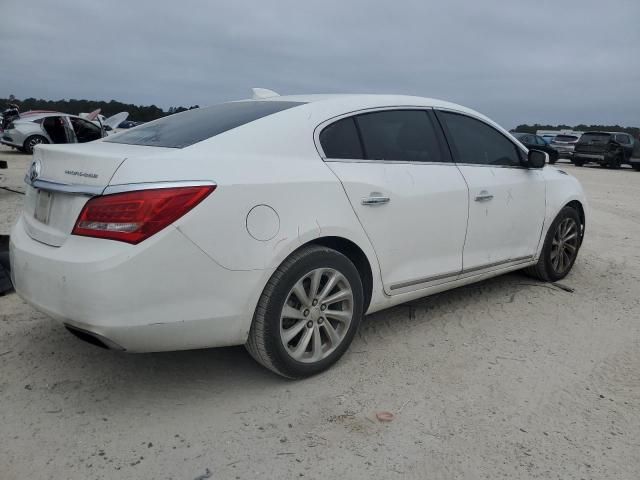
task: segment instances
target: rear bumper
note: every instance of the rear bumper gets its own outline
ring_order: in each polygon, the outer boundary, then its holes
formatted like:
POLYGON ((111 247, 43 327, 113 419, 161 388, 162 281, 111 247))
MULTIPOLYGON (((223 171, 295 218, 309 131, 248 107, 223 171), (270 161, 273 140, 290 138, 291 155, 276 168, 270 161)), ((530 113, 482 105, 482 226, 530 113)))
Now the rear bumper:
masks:
POLYGON ((581 160, 587 162, 602 162, 607 161, 606 155, 602 154, 591 154, 578 152, 574 152, 573 159, 577 160, 581 160))
POLYGON ((10 247, 12 281, 18 294, 34 307, 71 328, 102 337, 110 347, 135 352, 163 351, 245 344, 257 300, 270 271, 233 271, 222 268, 174 227, 170 227, 136 246, 113 241, 70 236, 61 247, 52 247, 33 240, 24 230, 23 220, 19 219, 12 232, 10 247))

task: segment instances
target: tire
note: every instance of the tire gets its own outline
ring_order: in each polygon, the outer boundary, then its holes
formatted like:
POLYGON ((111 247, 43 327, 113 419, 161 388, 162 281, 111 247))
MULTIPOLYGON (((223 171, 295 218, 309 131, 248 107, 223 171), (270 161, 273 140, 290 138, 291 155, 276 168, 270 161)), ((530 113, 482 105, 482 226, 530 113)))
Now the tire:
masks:
POLYGON ((24 145, 24 151, 29 154, 33 154, 33 149, 36 145, 41 144, 47 144, 50 142, 46 138, 40 135, 32 135, 25 140, 24 145))
POLYGON ((584 165, 584 161, 580 160, 573 160, 574 165, 578 167, 582 167, 584 165))
POLYGON ((573 207, 564 207, 559 213, 551 225, 547 233, 540 257, 537 264, 526 269, 526 273, 542 281, 553 282, 560 280, 566 276, 570 271, 577 257, 582 241, 581 221, 578 213, 573 207), (558 246, 558 238, 564 238, 564 242, 558 246), (559 250, 562 258, 562 266, 558 257, 559 250), (574 231, 575 237, 567 240, 574 231), (570 245, 561 250, 562 245, 570 245), (573 230, 570 230, 570 227, 573 223, 573 230), (564 235, 562 229, 566 229, 564 235))
POLYGON ((632 168, 636 171, 640 171, 640 164, 635 164, 635 162, 632 166, 632 168))
POLYGON ((559 158, 559 155, 557 154, 551 154, 553 155, 549 155, 549 164, 553 165, 556 164, 559 158))
POLYGON ((254 359, 267 368, 282 376, 289 378, 304 378, 326 370, 342 356, 352 341, 363 314, 364 298, 362 280, 356 267, 345 255, 324 246, 310 245, 300 249, 287 258, 274 273, 264 289, 255 311, 248 339, 245 347, 254 359), (303 289, 304 295, 316 297, 320 302, 310 298, 305 302, 295 292, 296 287, 303 289), (345 299, 325 304, 321 300, 323 295, 327 298, 347 295, 345 299), (317 294, 312 295, 314 276, 317 294), (334 275, 335 286, 327 286, 334 275), (325 286, 330 291, 324 292, 325 286))
POLYGON ((611 169, 618 169, 621 167, 622 163, 622 159, 620 156, 616 156, 607 163, 606 166, 611 169))

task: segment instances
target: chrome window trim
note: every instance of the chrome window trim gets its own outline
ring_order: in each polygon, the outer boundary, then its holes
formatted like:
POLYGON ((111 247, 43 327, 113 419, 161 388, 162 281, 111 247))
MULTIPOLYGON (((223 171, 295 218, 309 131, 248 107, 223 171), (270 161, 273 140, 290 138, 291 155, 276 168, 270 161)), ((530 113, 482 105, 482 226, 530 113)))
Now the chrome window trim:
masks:
POLYGON ((320 142, 319 136, 323 129, 332 124, 342 119, 366 113, 371 113, 380 111, 401 110, 408 110, 441 111, 454 113, 466 116, 479 121, 501 134, 509 141, 526 157, 529 151, 521 143, 497 128, 493 125, 482 118, 476 116, 463 111, 447 107, 422 106, 410 105, 395 105, 397 106, 374 107, 352 111, 335 116, 320 123, 315 127, 313 135, 315 148, 322 160, 326 162, 343 163, 376 163, 432 165, 450 165, 479 167, 502 168, 519 169, 528 170, 527 166, 499 165, 460 163, 455 162, 454 158, 452 162, 427 162, 384 159, 386 160, 350 159, 330 158, 326 156, 320 142))
POLYGON ((443 165, 455 167, 457 165, 452 162, 430 162, 418 161, 396 160, 379 160, 357 159, 325 159, 324 161, 327 163, 367 163, 384 164, 388 164, 427 165, 443 165))
POLYGON ((491 263, 467 269, 463 269, 460 271, 447 273, 398 283, 394 284, 389 287, 391 291, 406 288, 412 286, 434 282, 440 280, 446 280, 438 284, 463 279, 485 273, 489 273, 498 267, 503 267, 516 266, 522 264, 532 263, 535 259, 535 256, 525 256, 491 263))

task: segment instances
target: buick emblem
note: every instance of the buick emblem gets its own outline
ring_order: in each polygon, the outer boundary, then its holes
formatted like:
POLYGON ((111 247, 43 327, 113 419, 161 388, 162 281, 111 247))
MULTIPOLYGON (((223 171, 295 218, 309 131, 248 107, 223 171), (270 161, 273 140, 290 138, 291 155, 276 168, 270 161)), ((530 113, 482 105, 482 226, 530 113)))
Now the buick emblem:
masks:
POLYGON ((29 175, 30 182, 34 182, 39 176, 41 171, 41 162, 38 160, 34 160, 31 164, 28 175, 29 175))

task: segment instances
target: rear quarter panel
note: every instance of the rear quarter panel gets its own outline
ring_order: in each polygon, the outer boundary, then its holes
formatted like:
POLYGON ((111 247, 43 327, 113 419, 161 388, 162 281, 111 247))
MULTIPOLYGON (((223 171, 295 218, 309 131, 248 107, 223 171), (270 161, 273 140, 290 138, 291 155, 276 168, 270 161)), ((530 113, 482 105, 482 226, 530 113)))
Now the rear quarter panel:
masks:
POLYGON ((318 122, 301 106, 250 123, 189 147, 160 155, 126 160, 111 180, 112 185, 131 183, 185 180, 208 180, 217 183, 217 189, 196 208, 176 222, 175 226, 217 263, 228 270, 266 270, 264 283, 285 258, 302 245, 320 237, 336 236, 348 239, 358 245, 364 252, 372 267, 374 279, 374 298, 376 286, 380 285, 378 263, 372 247, 349 202, 341 183, 320 157, 313 143, 313 129, 318 122), (247 214, 257 205, 267 205, 277 212, 278 222, 277 234, 269 240, 256 240, 247 231, 247 214))

